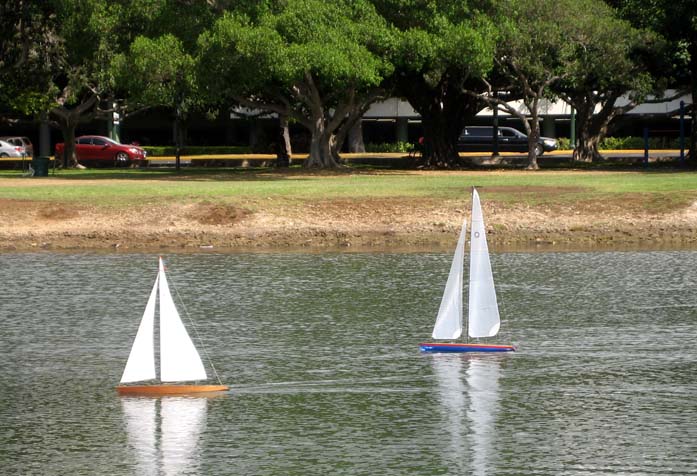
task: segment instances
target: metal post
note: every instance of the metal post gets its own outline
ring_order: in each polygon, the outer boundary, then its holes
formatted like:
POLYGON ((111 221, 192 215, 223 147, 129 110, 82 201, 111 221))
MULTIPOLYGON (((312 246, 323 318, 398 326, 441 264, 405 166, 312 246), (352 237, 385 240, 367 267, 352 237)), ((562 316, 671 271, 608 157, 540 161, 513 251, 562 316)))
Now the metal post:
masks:
POLYGON ((648 127, 644 127, 643 131, 644 145, 644 165, 647 166, 649 161, 649 131, 648 127))
POLYGON ((680 119, 679 123, 680 137, 679 143, 680 151, 680 164, 683 165, 685 157, 685 131, 684 127, 685 117, 684 119, 685 111, 685 103, 682 99, 679 104, 680 104, 680 119))
MULTIPOLYGON (((493 109, 493 138, 492 157, 499 157, 499 136, 498 131, 499 133, 498 110, 498 104, 494 102, 493 109)), ((495 91, 494 95, 495 99, 497 97, 497 93, 495 91)))
POLYGON ((576 117, 575 110, 572 105, 570 113, 570 147, 571 145, 572 150, 576 148, 576 117))

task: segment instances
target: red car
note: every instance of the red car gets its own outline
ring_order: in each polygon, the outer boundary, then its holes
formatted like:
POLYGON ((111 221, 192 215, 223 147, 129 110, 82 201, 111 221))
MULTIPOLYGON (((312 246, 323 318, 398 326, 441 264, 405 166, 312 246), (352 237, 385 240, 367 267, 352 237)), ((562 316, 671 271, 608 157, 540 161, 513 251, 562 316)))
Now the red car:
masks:
MULTIPOLYGON (((146 150, 134 145, 121 144, 107 137, 89 135, 76 138, 75 149, 77 160, 80 162, 91 162, 117 166, 127 166, 131 164, 138 165, 144 165, 146 160, 146 150)), ((58 143, 55 147, 55 154, 56 158, 63 158, 64 143, 58 143)))

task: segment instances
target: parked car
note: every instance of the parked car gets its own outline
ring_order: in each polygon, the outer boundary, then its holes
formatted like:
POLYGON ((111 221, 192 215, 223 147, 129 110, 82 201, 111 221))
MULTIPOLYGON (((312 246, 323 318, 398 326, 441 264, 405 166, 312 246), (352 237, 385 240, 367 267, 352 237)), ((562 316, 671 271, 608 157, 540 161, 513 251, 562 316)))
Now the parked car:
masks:
MULTIPOLYGON (((493 126, 467 126, 463 131, 458 139, 457 145, 458 151, 493 151, 493 126)), ((498 127, 498 137, 499 151, 504 152, 528 152, 528 136, 513 128, 509 127, 498 127)), ((535 153, 539 156, 548 151, 556 150, 558 146, 556 139, 544 137, 540 137, 535 148, 535 153)))
POLYGON ((15 158, 19 158, 26 157, 26 149, 22 146, 17 146, 6 141, 0 139, 0 158, 8 158, 10 157, 15 158))
MULTIPOLYGON (((147 154, 145 150, 135 145, 119 143, 107 137, 90 135, 82 136, 76 138, 75 149, 77 160, 83 163, 100 163, 105 165, 122 166, 133 164, 141 165, 145 163, 147 154)), ((55 147, 55 154, 57 158, 63 158, 64 143, 58 143, 55 147)))
POLYGON ((0 140, 10 144, 16 147, 20 147, 24 151, 25 157, 29 158, 33 158, 33 145, 30 140, 26 137, 16 136, 1 136, 0 140))

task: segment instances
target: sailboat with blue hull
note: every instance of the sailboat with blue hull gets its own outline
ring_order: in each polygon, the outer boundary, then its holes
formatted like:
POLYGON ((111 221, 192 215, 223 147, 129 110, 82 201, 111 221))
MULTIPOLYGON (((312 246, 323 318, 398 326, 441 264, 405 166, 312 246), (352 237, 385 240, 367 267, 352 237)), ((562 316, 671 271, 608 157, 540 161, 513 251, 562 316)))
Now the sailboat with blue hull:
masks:
MULTIPOLYGON (((500 326, 500 318, 489 254, 481 205, 477 190, 473 188, 471 220, 468 320, 468 336, 474 338, 493 337, 498 333, 500 326)), ((455 340, 461 336, 463 328, 463 288, 466 233, 466 219, 462 227, 432 335, 433 339, 444 340, 455 340)), ((465 343, 449 342, 433 343, 420 343, 421 352, 453 353, 468 352, 505 352, 514 351, 515 347, 511 345, 499 345, 479 343, 465 343)))

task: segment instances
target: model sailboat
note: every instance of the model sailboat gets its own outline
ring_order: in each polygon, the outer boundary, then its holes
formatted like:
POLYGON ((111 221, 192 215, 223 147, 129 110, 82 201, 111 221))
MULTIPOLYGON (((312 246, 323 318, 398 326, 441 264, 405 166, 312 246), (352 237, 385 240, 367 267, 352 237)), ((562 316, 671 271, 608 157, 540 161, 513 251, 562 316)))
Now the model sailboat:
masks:
POLYGON ((170 292, 162 259, 159 259, 159 271, 148 301, 124 371, 117 391, 121 394, 140 394, 161 395, 182 394, 206 392, 216 392, 228 390, 228 386, 220 384, 183 384, 179 382, 197 382, 207 380, 207 375, 203 363, 180 317, 170 292), (142 382, 156 379, 154 333, 157 295, 159 291, 160 349, 160 384, 134 385, 122 385, 136 382, 142 382))
MULTIPOLYGON (((473 189, 471 220, 469 293, 468 326, 468 335, 473 338, 492 337, 498 333, 500 326, 499 312, 491 267, 481 206, 477 190, 473 189)), ((433 339, 455 340, 462 334, 463 306, 463 283, 466 230, 466 220, 462 227, 436 321, 432 335, 433 339)), ((420 349, 425 352, 503 352, 516 350, 513 346, 472 343, 420 343, 420 349)))

